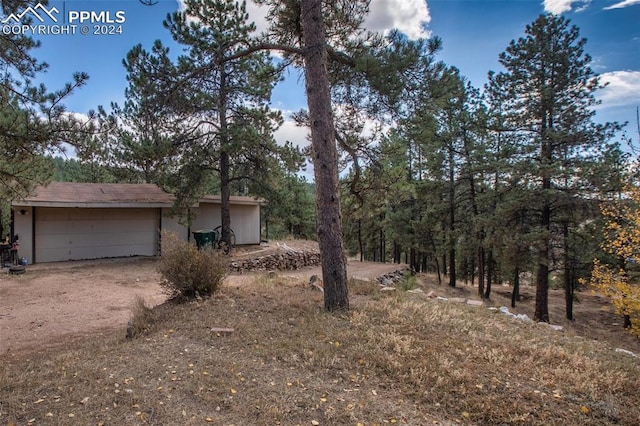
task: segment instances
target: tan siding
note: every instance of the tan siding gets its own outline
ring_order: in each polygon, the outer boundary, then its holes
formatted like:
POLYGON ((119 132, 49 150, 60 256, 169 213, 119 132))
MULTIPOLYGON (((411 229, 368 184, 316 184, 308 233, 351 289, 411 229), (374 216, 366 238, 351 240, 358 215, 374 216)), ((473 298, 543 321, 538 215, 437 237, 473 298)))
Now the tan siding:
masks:
MULTIPOLYGON (((193 231, 204 229, 213 229, 221 225, 220 204, 201 204, 198 208, 194 210, 197 215, 196 219, 193 222, 191 229, 193 231)), ((233 222, 233 215, 232 220, 233 222)))
POLYGON ((244 205, 232 205, 230 209, 232 224, 232 228, 236 236, 236 244, 260 244, 260 219, 259 208, 258 206, 244 205))
MULTIPOLYGON (((230 208, 231 222, 231 227, 236 236, 236 244, 240 245, 249 244, 260 244, 260 213, 258 205, 231 204, 230 208)), ((192 231, 204 229, 213 229, 221 225, 220 205, 212 203, 204 203, 197 209, 197 218, 193 221, 192 231)))
POLYGON ((33 263, 33 232, 32 228, 33 214, 33 209, 30 207, 21 207, 17 208, 14 208, 14 232, 18 234, 20 246, 19 247, 18 256, 22 257, 26 257, 29 263, 33 263), (23 215, 19 214, 19 210, 24 210, 25 214, 23 215))

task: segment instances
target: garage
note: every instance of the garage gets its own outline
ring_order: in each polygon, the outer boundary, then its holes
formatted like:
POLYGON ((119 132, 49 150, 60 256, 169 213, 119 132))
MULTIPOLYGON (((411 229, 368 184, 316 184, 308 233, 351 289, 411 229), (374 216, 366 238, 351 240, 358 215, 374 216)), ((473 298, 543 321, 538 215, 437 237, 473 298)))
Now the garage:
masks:
POLYGON ((34 210, 35 224, 35 259, 40 262, 89 259, 105 257, 119 257, 139 255, 152 256, 157 254, 158 232, 160 226, 159 209, 130 208, 126 209, 102 208, 75 209, 63 208, 47 208, 41 207, 34 210))
POLYGON ((162 212, 172 206, 174 197, 153 184, 81 183, 52 182, 46 186, 37 188, 33 195, 25 199, 13 201, 13 232, 19 236, 19 255, 27 258, 28 263, 33 263, 135 256, 156 256, 159 250, 159 234, 162 227, 162 212))
MULTIPOLYGON (((190 209, 194 218, 190 225, 186 225, 173 212, 174 196, 151 184, 94 183, 52 182, 45 186, 38 187, 30 197, 12 202, 12 235, 19 235, 19 256, 26 258, 28 263, 34 263, 133 256, 157 256, 161 251, 161 231, 175 232, 182 240, 189 240, 193 230, 212 229, 220 225, 220 197, 213 195, 205 196, 190 209)), ((245 196, 233 196, 230 201, 231 225, 236 235, 236 245, 260 244, 260 206, 264 201, 245 196)))

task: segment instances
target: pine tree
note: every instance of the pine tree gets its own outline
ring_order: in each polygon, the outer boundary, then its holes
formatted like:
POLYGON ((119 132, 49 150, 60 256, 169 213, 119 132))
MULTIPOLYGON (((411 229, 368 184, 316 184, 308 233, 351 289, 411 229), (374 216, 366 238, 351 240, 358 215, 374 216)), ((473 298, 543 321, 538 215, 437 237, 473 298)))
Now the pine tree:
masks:
POLYGON ((187 207, 210 188, 212 182, 216 182, 221 195, 221 238, 229 247, 231 233, 230 200, 233 184, 239 181, 262 181, 268 173, 270 167, 279 167, 279 156, 296 155, 291 146, 278 147, 273 138, 273 132, 281 122, 281 115, 269 107, 271 91, 280 74, 266 53, 258 51, 237 55, 255 40, 255 25, 248 22, 245 3, 232 2, 221 0, 202 1, 186 1, 186 10, 169 15, 165 24, 175 41, 186 48, 185 53, 172 62, 169 50, 157 41, 150 53, 138 45, 130 51, 125 62, 129 75, 128 101, 122 109, 116 109, 120 117, 136 124, 134 137, 123 139, 122 143, 134 142, 129 150, 132 160, 149 158, 153 167, 163 162, 166 173, 163 177, 164 186, 176 193, 178 206, 187 207), (153 152, 153 157, 146 155, 147 150, 153 152))
MULTIPOLYGON (((40 42, 21 34, 12 34, 1 33, 0 38, 0 205, 3 212, 3 221, 6 226, 8 208, 12 200, 26 196, 38 185, 49 181, 53 173, 52 163, 43 157, 54 150, 59 149, 61 141, 73 142, 76 135, 75 121, 65 115, 65 109, 62 102, 76 88, 84 84, 88 76, 83 73, 76 73, 73 77, 73 82, 54 92, 50 92, 42 85, 35 84, 38 76, 48 68, 47 64, 39 61, 33 55, 32 51, 40 46, 40 42)), ((19 11, 31 3, 23 0, 2 1, 0 6, 3 17, 19 11)))
POLYGON ((589 66, 592 57, 584 53, 585 39, 579 38, 579 30, 564 17, 548 14, 540 16, 526 28, 524 37, 511 42, 498 59, 506 71, 490 74, 489 91, 500 102, 505 127, 501 131, 509 132, 514 140, 510 162, 512 181, 530 194, 527 207, 537 219, 534 227, 536 267, 536 305, 534 317, 537 321, 549 322, 548 300, 549 276, 555 256, 553 242, 562 238, 560 228, 561 206, 568 206, 568 202, 583 199, 579 196, 599 189, 589 184, 590 178, 585 172, 599 159, 610 143, 613 132, 620 127, 616 124, 599 125, 593 122, 593 106, 597 104, 594 93, 600 86, 598 78, 589 66))

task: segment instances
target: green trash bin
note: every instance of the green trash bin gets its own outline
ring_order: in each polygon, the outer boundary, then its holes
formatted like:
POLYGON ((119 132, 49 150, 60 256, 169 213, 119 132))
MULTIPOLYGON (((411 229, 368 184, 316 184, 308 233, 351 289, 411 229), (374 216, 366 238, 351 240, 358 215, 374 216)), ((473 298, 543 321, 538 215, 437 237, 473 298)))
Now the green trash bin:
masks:
POLYGON ((204 230, 194 231, 192 232, 198 249, 201 249, 207 246, 214 247, 215 241, 215 233, 213 230, 205 229, 204 230))

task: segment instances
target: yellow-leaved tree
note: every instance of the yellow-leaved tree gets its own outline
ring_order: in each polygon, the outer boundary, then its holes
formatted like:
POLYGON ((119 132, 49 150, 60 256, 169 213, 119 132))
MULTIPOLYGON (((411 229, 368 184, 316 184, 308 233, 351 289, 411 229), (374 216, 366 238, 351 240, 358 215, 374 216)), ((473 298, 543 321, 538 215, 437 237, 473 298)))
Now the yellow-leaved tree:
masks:
POLYGON ((640 188, 634 185, 629 185, 624 192, 627 197, 610 204, 602 205, 601 210, 605 219, 604 238, 601 246, 604 251, 616 257, 617 261, 616 267, 609 266, 596 259, 590 281, 591 286, 596 290, 609 297, 616 313, 625 316, 625 326, 634 334, 640 337, 640 283, 637 275, 631 272, 640 265, 640 188))

